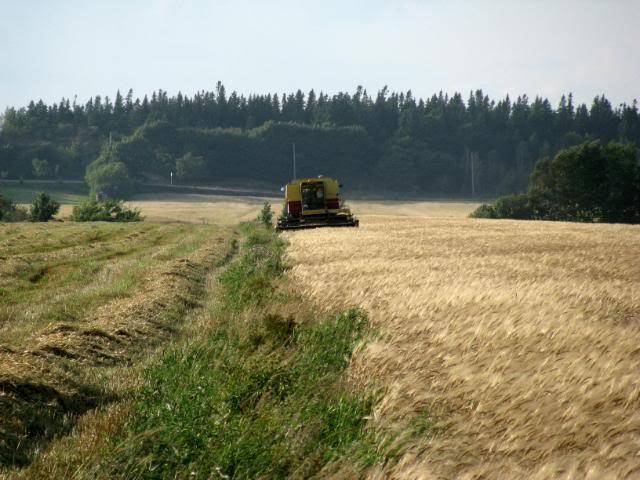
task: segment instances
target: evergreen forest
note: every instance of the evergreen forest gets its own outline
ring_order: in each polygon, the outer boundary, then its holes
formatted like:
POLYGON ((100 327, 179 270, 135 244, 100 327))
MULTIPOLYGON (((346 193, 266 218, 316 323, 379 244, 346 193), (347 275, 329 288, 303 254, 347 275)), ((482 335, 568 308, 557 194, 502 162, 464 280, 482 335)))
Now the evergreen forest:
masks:
POLYGON ((437 197, 491 197, 524 191, 537 160, 554 157, 559 150, 593 140, 640 144, 640 119, 637 102, 615 106, 603 95, 595 97, 590 105, 575 103, 572 94, 563 95, 556 106, 545 98, 521 95, 516 98, 491 99, 479 89, 467 95, 439 93, 424 99, 415 97, 411 92, 396 93, 386 87, 372 95, 361 87, 332 95, 322 92, 241 95, 218 82, 213 91, 201 91, 191 96, 158 90, 140 99, 130 89, 124 96, 119 90, 113 98, 96 95, 84 103, 65 98, 54 104, 32 101, 26 107, 6 109, 0 120, 0 179, 86 179, 91 184, 107 190, 115 185, 123 195, 140 183, 168 183, 172 171, 176 182, 189 185, 248 184, 276 187, 286 182, 292 175, 292 143, 296 143, 297 176, 329 175, 339 178, 349 190, 394 195, 437 197))

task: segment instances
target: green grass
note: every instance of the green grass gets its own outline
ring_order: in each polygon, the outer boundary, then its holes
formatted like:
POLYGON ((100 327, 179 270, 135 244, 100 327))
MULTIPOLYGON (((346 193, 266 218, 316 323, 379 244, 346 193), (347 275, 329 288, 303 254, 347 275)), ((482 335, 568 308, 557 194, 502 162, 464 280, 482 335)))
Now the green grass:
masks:
POLYGON ((114 440, 101 465, 98 476, 128 478, 212 478, 226 476, 233 478, 266 478, 310 477, 331 462, 370 464, 381 460, 370 433, 366 429, 366 419, 372 408, 374 397, 354 390, 344 381, 343 374, 354 347, 368 334, 368 322, 364 313, 355 309, 333 317, 304 322, 261 309, 280 295, 282 300, 287 297, 276 290, 276 282, 284 267, 282 259, 284 244, 274 232, 257 226, 247 226, 241 254, 220 279, 222 296, 211 316, 215 317, 214 327, 200 338, 172 347, 146 370, 144 386, 135 401, 135 411, 124 435, 114 440))
POLYGON ((11 183, 6 183, 0 184, 0 194, 10 199, 15 203, 22 204, 26 204, 31 203, 37 194, 44 191, 48 194, 55 200, 62 204, 76 205, 85 200, 89 193, 89 189, 85 184, 77 183, 51 183, 45 182, 41 183, 33 182, 21 184, 11 183))

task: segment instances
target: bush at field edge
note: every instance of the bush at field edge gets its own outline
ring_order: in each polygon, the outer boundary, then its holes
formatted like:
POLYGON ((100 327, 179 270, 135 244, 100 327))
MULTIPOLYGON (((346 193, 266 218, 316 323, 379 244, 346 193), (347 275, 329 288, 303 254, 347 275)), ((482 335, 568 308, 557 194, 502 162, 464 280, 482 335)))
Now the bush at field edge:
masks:
POLYGON ((33 201, 29 213, 30 220, 33 222, 46 222, 52 219, 58 212, 60 208, 60 204, 44 192, 39 192, 33 201))
POLYGON ((101 201, 91 198, 74 207, 71 219, 77 222, 102 221, 111 222, 137 222, 143 220, 139 209, 132 209, 125 206, 121 200, 111 199, 101 201))
POLYGON ((0 194, 0 222, 18 222, 25 221, 29 219, 29 214, 26 209, 23 208, 16 205, 9 199, 0 194))
POLYGON ((499 198, 492 204, 484 204, 469 215, 473 218, 498 218, 556 220, 587 222, 628 223, 640 223, 640 165, 637 159, 637 148, 633 145, 612 142, 603 146, 598 141, 586 143, 560 151, 553 160, 543 159, 538 162, 531 177, 528 192, 499 198))

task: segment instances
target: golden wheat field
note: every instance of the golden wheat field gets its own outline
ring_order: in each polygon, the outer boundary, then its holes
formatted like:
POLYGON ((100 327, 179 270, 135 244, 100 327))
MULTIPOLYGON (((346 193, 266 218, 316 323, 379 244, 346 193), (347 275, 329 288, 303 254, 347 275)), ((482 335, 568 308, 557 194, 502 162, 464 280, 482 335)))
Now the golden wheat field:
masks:
POLYGON ((383 391, 370 426, 397 451, 397 462, 366 472, 372 478, 640 478, 640 226, 467 219, 471 204, 414 204, 397 215, 389 205, 356 205, 354 210, 362 215, 360 229, 323 229, 288 233, 290 276, 317 304, 329 310, 355 305, 366 309, 378 334, 353 357, 349 372, 356 383, 383 391))

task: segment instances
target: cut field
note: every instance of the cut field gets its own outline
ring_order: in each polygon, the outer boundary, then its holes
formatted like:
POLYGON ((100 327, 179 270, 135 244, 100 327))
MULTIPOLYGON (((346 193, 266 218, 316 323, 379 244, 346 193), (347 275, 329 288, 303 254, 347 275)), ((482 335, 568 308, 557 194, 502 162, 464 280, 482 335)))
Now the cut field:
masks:
POLYGON ((287 233, 291 281, 321 307, 332 311, 357 306, 366 309, 379 336, 354 355, 349 372, 355 384, 383 391, 369 424, 396 460, 365 472, 372 478, 623 478, 640 476, 640 254, 640 226, 479 220, 465 218, 475 205, 427 204, 402 205, 399 216, 391 205, 354 204, 361 217, 360 229, 323 229, 287 233))
POLYGON ((90 312, 111 300, 127 297, 140 286, 151 268, 169 260, 186 256, 216 236, 219 229, 212 227, 204 228, 192 225, 128 224, 100 224, 56 223, 40 224, 18 223, 14 224, 0 224, 0 299, 0 342, 6 346, 18 346, 33 333, 51 323, 62 322, 73 324, 80 322, 90 312))
POLYGON ((130 386, 132 367, 143 362, 150 349, 171 337, 179 328, 184 313, 195 305, 206 274, 227 257, 232 245, 233 227, 224 225, 173 224, 136 223, 128 224, 68 223, 53 222, 46 224, 17 223, 0 225, 0 466, 25 465, 51 439, 70 430, 79 415, 119 399, 130 386))

